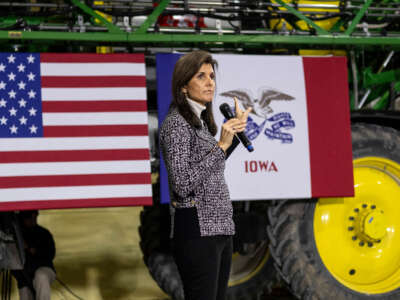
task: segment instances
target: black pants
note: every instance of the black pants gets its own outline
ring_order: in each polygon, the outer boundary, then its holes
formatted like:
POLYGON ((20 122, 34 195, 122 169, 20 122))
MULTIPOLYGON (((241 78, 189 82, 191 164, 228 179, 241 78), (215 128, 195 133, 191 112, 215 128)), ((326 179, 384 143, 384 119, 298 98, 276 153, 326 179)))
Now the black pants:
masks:
POLYGON ((183 284, 185 300, 224 300, 226 296, 232 257, 232 236, 210 236, 184 240, 174 239, 174 256, 183 284))

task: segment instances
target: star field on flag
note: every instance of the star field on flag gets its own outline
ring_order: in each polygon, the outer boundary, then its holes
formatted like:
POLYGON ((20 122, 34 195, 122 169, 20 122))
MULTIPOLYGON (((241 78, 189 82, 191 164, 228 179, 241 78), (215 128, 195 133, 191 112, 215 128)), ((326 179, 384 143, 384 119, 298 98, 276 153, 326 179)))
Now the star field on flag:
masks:
POLYGON ((43 137, 42 107, 40 73, 40 63, 39 54, 25 53, 0 53, 0 137, 13 137, 17 138, 34 137, 43 137))

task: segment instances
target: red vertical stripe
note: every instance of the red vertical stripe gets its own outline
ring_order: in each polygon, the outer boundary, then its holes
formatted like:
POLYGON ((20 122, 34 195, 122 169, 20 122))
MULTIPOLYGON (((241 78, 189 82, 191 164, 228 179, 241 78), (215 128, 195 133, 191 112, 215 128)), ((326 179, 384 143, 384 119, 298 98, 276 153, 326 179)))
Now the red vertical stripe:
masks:
POLYGON ((307 101, 309 136, 311 177, 312 197, 328 196, 336 196, 339 194, 343 196, 354 196, 354 190, 350 120, 350 115, 348 90, 347 66, 345 57, 315 58, 303 58, 307 101))

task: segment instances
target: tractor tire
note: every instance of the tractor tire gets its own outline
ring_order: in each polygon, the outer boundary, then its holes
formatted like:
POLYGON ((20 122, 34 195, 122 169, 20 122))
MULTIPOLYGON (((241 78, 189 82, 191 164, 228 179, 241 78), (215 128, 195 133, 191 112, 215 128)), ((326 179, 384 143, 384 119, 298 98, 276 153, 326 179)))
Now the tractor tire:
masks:
POLYGON ((400 252, 398 251, 400 243, 400 133, 394 129, 370 124, 354 124, 352 128, 352 137, 355 196, 350 198, 324 198, 309 200, 276 201, 269 209, 269 221, 268 234, 270 238, 270 251, 275 260, 278 272, 298 299, 313 300, 400 300, 400 252))
POLYGON ((267 215, 269 203, 259 201, 250 203, 248 212, 244 213, 245 219, 240 222, 240 216, 245 206, 245 202, 233 202, 234 210, 234 217, 236 229, 236 234, 234 237, 234 254, 233 252, 231 271, 228 286, 228 300, 256 300, 261 299, 261 295, 269 294, 272 290, 273 286, 277 283, 277 274, 274 268, 274 261, 271 256, 269 250, 269 242, 266 231, 266 227, 268 223, 267 215), (253 241, 246 241, 251 235, 249 229, 253 233, 257 231, 257 238, 253 237, 253 241))
POLYGON ((139 228, 140 245, 143 255, 143 259, 151 275, 160 288, 174 300, 183 300, 184 298, 182 284, 171 250, 171 245, 169 237, 170 225, 169 205, 157 205, 150 207, 146 207, 141 211, 140 218, 141 224, 139 228))
MULTIPOLYGON (((270 257, 267 240, 263 242, 249 245, 249 247, 253 250, 246 254, 233 253, 231 276, 228 285, 227 300, 256 300, 261 299, 262 294, 269 294, 271 291, 273 286, 277 281, 276 271, 275 271, 272 257, 270 257), (242 279, 235 279, 234 269, 238 270, 242 268, 242 279)), ((235 272, 237 276, 239 272, 235 272)))
MULTIPOLYGON (((157 205, 152 207, 145 207, 141 213, 141 225, 139 228, 139 232, 141 240, 140 245, 143 255, 144 261, 151 275, 163 291, 175 300, 184 300, 182 284, 177 268, 172 255, 169 237, 170 224, 169 209, 167 205, 157 205)), ((228 300, 258 300, 261 294, 265 293, 271 290, 272 286, 276 281, 276 273, 272 259, 269 254, 268 241, 264 241, 254 244, 249 244, 245 254, 234 253, 232 260, 231 278, 228 284, 228 300)))

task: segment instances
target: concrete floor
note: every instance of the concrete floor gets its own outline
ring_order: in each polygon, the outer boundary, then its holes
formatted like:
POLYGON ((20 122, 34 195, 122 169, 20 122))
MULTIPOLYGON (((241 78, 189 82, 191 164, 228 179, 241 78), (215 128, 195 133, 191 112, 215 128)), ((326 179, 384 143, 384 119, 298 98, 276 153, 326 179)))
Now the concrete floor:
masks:
MULTIPOLYGON (((46 210, 40 211, 38 222, 52 232, 56 243, 57 251, 55 262, 58 278, 74 293, 84 300, 168 300, 169 298, 158 286, 151 277, 142 259, 142 255, 139 245, 139 237, 138 232, 141 207, 128 207, 126 208, 102 208, 84 209, 46 210)), ((54 282, 53 287, 52 300, 64 300, 77 299, 60 282, 54 282)), ((284 289, 274 291, 273 295, 263 296, 261 300, 294 300, 284 289)), ((16 285, 14 281, 13 286, 12 300, 18 300, 16 285)))
MULTIPOLYGON (((139 242, 138 232, 140 207, 127 208, 106 208, 55 210, 40 211, 38 222, 52 232, 56 243, 57 251, 55 262, 58 278, 63 282, 76 294, 81 298, 87 300, 165 300, 170 299, 160 289, 151 277, 143 262, 139 242)), ((53 286, 52 300, 62 300, 77 299, 66 290, 60 283, 56 282, 53 286)), ((15 284, 13 284, 13 291, 12 300, 18 300, 15 284)))

